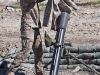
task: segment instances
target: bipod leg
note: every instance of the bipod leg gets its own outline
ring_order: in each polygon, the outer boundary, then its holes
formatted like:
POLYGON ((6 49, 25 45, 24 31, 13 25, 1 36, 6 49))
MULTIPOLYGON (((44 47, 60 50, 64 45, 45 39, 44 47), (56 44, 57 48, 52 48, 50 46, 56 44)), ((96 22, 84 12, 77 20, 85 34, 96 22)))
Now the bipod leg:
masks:
POLYGON ((52 62, 51 60, 50 62, 44 65, 43 68, 48 68, 46 67, 52 63, 52 62))
POLYGON ((70 56, 76 60, 81 63, 85 66, 93 71, 97 74, 100 75, 100 72, 97 71, 86 64, 82 61, 81 61, 76 57, 74 55, 70 54, 70 51, 67 51, 67 54, 64 55, 70 56))

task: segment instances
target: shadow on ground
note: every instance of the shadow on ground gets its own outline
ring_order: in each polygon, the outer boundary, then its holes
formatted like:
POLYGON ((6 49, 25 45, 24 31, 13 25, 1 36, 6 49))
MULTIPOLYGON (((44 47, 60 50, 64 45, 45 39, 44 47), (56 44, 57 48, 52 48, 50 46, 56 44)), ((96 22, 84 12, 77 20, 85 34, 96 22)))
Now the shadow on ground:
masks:
MULTIPOLYGON (((9 69, 8 66, 7 61, 3 61, 0 65, 0 75, 6 75, 7 70, 9 69)), ((23 69, 18 69, 15 73, 15 75, 25 75, 25 74, 23 69)))

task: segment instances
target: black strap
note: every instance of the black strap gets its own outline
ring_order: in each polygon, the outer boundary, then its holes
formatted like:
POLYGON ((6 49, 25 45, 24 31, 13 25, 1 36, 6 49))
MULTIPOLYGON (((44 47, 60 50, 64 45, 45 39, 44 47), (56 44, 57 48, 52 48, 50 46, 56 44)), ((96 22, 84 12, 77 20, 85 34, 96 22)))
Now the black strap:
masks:
POLYGON ((40 11, 38 3, 37 2, 38 13, 37 20, 39 28, 41 28, 41 24, 40 17, 40 11))
POLYGON ((53 1, 54 0, 48 0, 47 4, 45 9, 43 22, 43 26, 47 26, 49 21, 51 12, 53 1))

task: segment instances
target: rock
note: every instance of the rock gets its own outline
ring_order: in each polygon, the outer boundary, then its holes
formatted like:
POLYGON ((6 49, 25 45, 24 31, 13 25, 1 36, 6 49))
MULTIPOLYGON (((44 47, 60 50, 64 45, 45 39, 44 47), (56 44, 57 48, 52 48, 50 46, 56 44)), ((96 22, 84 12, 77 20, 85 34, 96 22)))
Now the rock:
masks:
POLYGON ((14 13, 15 10, 13 6, 7 6, 6 5, 5 10, 9 11, 13 11, 14 13))
POLYGON ((78 66, 71 72, 76 72, 80 70, 80 66, 78 66))

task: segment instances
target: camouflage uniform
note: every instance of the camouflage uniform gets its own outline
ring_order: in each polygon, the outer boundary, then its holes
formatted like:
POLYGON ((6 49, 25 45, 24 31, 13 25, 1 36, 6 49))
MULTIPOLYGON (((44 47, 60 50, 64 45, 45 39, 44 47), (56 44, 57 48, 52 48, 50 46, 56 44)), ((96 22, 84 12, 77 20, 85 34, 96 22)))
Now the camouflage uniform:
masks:
POLYGON ((35 61, 36 75, 42 75, 42 69, 43 71, 42 66, 42 54, 43 56, 42 47, 42 43, 41 36, 39 31, 38 20, 38 14, 37 3, 35 1, 29 0, 20 0, 20 4, 22 12, 21 23, 21 27, 20 32, 21 30, 22 49, 21 51, 15 58, 9 69, 9 70, 13 71, 15 67, 16 68, 20 66, 20 65, 23 61, 23 59, 24 61, 26 57, 27 59, 29 52, 30 54, 30 50, 33 49, 35 56, 35 61))
MULTIPOLYGON (((21 62, 23 62, 24 59, 28 57, 28 53, 29 53, 31 49, 33 49, 35 56, 35 63, 36 75, 42 75, 43 66, 42 65, 42 54, 43 56, 42 47, 42 43, 41 36, 39 31, 38 20, 39 22, 38 16, 39 18, 38 13, 37 3, 38 1, 40 2, 45 0, 20 0, 20 4, 22 12, 21 23, 21 30, 20 28, 21 32, 22 45, 22 49, 20 53, 16 56, 13 62, 10 67, 8 72, 11 71, 15 68, 19 66, 20 66, 21 62)), ((62 11, 64 11, 70 13, 71 10, 69 8, 68 4, 70 5, 74 6, 71 4, 73 3, 69 4, 70 2, 67 4, 68 3, 66 2, 71 0, 49 0, 47 4, 47 5, 44 16, 43 26, 47 26, 48 22, 47 24, 48 21, 46 20, 49 20, 50 12, 52 11, 50 11, 53 7, 53 24, 52 29, 55 30, 56 22, 56 20, 62 11)))

